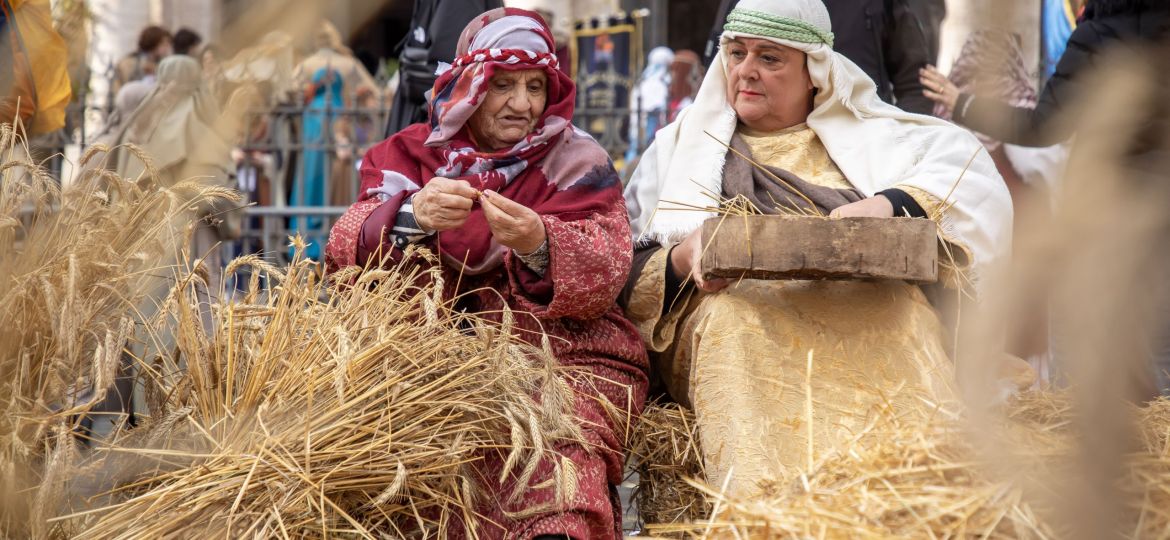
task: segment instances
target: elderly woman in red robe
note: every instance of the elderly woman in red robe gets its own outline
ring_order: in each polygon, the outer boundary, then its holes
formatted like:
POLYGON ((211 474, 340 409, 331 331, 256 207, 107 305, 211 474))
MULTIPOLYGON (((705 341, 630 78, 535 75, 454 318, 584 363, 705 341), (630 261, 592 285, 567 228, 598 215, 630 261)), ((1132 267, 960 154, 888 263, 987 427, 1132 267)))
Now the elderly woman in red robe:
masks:
MULTIPOLYGON (((562 446, 557 450, 576 464, 578 492, 568 505, 540 512, 555 495, 551 490, 530 490, 526 497, 511 504, 502 498, 477 509, 486 519, 475 525, 480 538, 621 538, 620 510, 615 487, 622 479, 624 422, 639 415, 646 395, 648 362, 638 334, 615 303, 631 266, 632 244, 620 181, 606 152, 590 136, 571 125, 575 98, 574 83, 560 71, 549 26, 534 12, 508 8, 489 11, 471 22, 462 34, 452 66, 435 81, 427 124, 414 124, 370 149, 362 161, 360 198, 334 226, 326 252, 331 268, 400 258, 409 244, 424 245, 439 254, 451 295, 462 309, 495 319, 505 306, 526 315, 516 317, 515 334, 536 345, 546 332, 557 360, 586 375, 569 381, 577 393, 574 406, 588 438, 586 446, 562 446)), ((481 465, 486 479, 497 477, 500 464, 489 458, 481 465)))

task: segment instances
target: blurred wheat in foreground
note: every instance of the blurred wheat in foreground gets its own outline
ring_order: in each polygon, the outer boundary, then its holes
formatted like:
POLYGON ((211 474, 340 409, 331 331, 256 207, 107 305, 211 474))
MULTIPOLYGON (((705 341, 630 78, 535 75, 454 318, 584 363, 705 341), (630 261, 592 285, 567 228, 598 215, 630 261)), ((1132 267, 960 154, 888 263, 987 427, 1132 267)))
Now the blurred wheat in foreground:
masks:
MULTIPOLYGON (((642 426, 635 435, 635 453, 647 458, 640 464, 642 516, 651 535, 693 538, 1068 538, 1073 523, 1059 521, 1048 502, 1078 487, 1068 394, 1038 392, 1021 395, 1004 408, 1001 422, 994 430, 972 433, 966 419, 945 413, 898 418, 884 411, 845 450, 822 457, 811 472, 790 482, 769 485, 764 496, 739 501, 722 496, 694 475, 702 470, 693 430, 694 417, 674 404, 647 407, 642 426), (995 444, 1016 452, 1009 459, 991 462, 978 450, 974 436, 984 444, 995 444)), ((1140 447, 1127 457, 1126 476, 1117 479, 1129 504, 1124 523, 1117 530, 1127 538, 1161 538, 1170 533, 1170 400, 1163 398, 1132 412, 1140 425, 1140 447)))
POLYGON ((441 536, 453 522, 472 523, 476 504, 511 494, 490 492, 472 466, 490 452, 500 453, 516 486, 554 490, 561 502, 572 496, 571 471, 549 448, 582 437, 569 412, 573 397, 550 353, 511 338, 508 313, 497 325, 454 311, 439 297, 444 285, 436 272, 409 268, 340 274, 335 283, 322 282, 314 263, 297 259, 286 268, 275 268, 255 256, 235 260, 227 271, 250 270, 245 290, 219 305, 200 305, 201 268, 182 252, 192 209, 209 197, 232 197, 188 182, 165 190, 147 179, 119 179, 96 171, 65 189, 30 162, 14 157, 12 132, 4 131, 5 163, 0 205, 0 290, 5 309, 0 314, 0 470, 5 488, 0 508, 0 537, 155 538, 225 537, 441 536), (116 377, 122 351, 151 351, 133 359, 145 396, 145 420, 105 441, 85 441, 77 423, 116 377), (553 478, 536 478, 537 463, 553 464, 553 478))

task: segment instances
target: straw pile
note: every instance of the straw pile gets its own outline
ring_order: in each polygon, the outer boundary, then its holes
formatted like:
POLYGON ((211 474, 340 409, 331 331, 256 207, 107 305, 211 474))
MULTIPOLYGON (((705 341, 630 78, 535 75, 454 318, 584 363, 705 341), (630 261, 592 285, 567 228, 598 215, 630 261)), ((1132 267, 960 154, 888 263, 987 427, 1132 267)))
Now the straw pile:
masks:
POLYGON ((323 282, 312 261, 296 260, 288 268, 276 268, 253 256, 232 262, 226 273, 250 268, 250 280, 234 301, 209 307, 201 303, 202 269, 160 264, 175 247, 157 238, 184 238, 182 230, 150 235, 190 218, 186 211, 209 193, 182 194, 183 185, 170 189, 96 177, 64 190, 32 166, 29 175, 5 175, 2 249, 9 249, 0 274, 7 306, 0 325, 0 367, 5 387, 1 463, 7 493, 0 530, 1 537, 156 538, 221 537, 440 536, 456 522, 474 522, 476 504, 516 495, 525 486, 554 490, 559 501, 573 496, 573 466, 550 451, 554 445, 582 439, 570 413, 573 396, 548 350, 523 345, 510 336, 510 313, 498 325, 454 311, 439 298, 444 283, 437 272, 409 268, 340 274, 335 283, 323 282), (112 381, 123 346, 139 355, 135 360, 145 390, 148 420, 87 452, 79 443, 75 422, 97 399, 75 399, 112 381), (490 492, 473 465, 489 453, 499 453, 517 486, 513 492, 490 492), (155 318, 135 318, 142 276, 162 276, 163 293, 155 318), (11 204, 12 196, 52 199, 52 205, 11 204), (128 196, 106 197, 103 182, 122 186, 128 196), (552 477, 536 477, 537 464, 552 463, 552 477))
MULTIPOLYGON (((113 462, 121 455, 151 458, 159 466, 123 489, 132 498, 105 511, 78 538, 188 536, 194 531, 229 531, 229 536, 326 537, 344 533, 370 537, 393 530, 393 536, 433 535, 450 527, 451 520, 474 521, 474 507, 486 497, 508 497, 516 493, 490 494, 468 467, 488 452, 501 451, 525 487, 552 442, 578 436, 566 408, 572 398, 550 355, 515 344, 504 329, 453 312, 435 298, 443 286, 436 275, 422 288, 415 287, 423 276, 397 271, 367 272, 343 292, 333 288, 323 303, 316 300, 323 289, 309 265, 301 261, 285 273, 264 269, 278 284, 261 292, 255 278, 244 301, 224 307, 215 319, 220 327, 207 342, 200 334, 194 312, 180 313, 180 343, 189 373, 149 393, 173 397, 152 406, 153 423, 107 449, 113 462)), ((560 500, 571 496, 571 484, 565 483, 560 500)), ((568 475, 569 463, 558 463, 557 469, 568 475)))
MULTIPOLYGON (((750 498, 727 498, 703 483, 703 477, 681 472, 702 470, 696 453, 673 454, 673 449, 693 447, 693 419, 674 405, 649 408, 638 438, 650 447, 640 450, 645 455, 686 458, 665 468, 643 467, 638 471, 668 470, 671 474, 643 474, 641 490, 651 501, 638 500, 650 535, 705 538, 876 538, 903 537, 1067 538, 1067 522, 1062 528, 1052 509, 1067 492, 1078 487, 1074 464, 1075 445, 1069 424, 1070 406, 1065 395, 1039 392, 1018 397, 1003 411, 999 424, 989 431, 974 432, 966 419, 940 411, 928 416, 898 418, 888 415, 878 418, 842 452, 821 457, 812 473, 788 482, 763 485, 761 495, 750 498), (713 513, 672 516, 661 511, 680 497, 689 502, 696 491, 706 498, 713 513)), ((1170 445, 1170 400, 1160 399, 1134 412, 1143 436, 1128 465, 1129 476, 1121 481, 1132 511, 1120 529, 1127 536, 1137 538, 1165 537, 1170 527, 1170 445)), ((687 502, 689 509, 701 508, 701 503, 687 502)))
POLYGON ((711 508, 705 492, 686 480, 705 478, 705 472, 700 451, 698 431, 694 416, 690 410, 675 403, 654 403, 646 407, 630 442, 629 452, 633 469, 638 473, 639 481, 635 494, 639 516, 644 523, 672 523, 692 521, 708 516, 711 508))

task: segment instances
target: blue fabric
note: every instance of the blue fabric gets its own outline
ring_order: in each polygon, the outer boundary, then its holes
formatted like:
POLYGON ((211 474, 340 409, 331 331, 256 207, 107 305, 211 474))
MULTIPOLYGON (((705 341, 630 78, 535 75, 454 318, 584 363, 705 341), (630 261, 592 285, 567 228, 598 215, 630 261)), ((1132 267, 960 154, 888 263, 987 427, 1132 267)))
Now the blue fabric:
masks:
POLYGON ((1043 0, 1042 11, 1042 42, 1044 59, 1043 74, 1045 79, 1051 77, 1055 71, 1056 66, 1064 52, 1069 38, 1076 25, 1076 21, 1068 16, 1073 10, 1068 0, 1043 0))
MULTIPOLYGON (((343 96, 344 82, 338 71, 322 68, 313 75, 314 94, 302 117, 302 155, 300 172, 296 177, 290 199, 291 206, 326 206, 326 187, 330 170, 327 150, 313 147, 325 145, 329 139, 332 117, 344 104, 343 96)), ((320 261, 327 233, 323 227, 323 218, 302 216, 294 219, 290 229, 293 234, 301 233, 307 244, 305 256, 320 261)), ((290 247, 290 259, 293 254, 290 247)))

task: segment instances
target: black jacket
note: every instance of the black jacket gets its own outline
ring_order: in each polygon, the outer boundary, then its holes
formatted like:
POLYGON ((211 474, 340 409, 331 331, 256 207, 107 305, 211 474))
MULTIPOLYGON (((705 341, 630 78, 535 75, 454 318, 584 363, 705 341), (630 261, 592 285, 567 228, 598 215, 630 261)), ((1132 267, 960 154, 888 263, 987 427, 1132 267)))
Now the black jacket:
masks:
POLYGON ((440 61, 449 63, 453 61, 460 35, 468 23, 475 17, 491 9, 503 7, 503 0, 415 0, 410 29, 400 46, 399 83, 386 133, 389 136, 412 124, 427 121, 425 93, 430 90, 436 79, 435 72, 440 61))
POLYGON ((986 99, 964 94, 957 100, 953 117, 954 121, 979 132, 1004 142, 1025 146, 1047 146, 1067 140, 1072 134, 1057 132, 1049 128, 1053 119, 1058 116, 1062 109, 1075 101, 1083 90, 1083 75, 1098 64, 1102 52, 1115 46, 1135 48, 1157 40, 1166 35, 1170 24, 1170 4, 1165 0, 1091 0, 1087 7, 1083 19, 1070 36, 1065 52, 1057 64, 1054 74, 1047 82, 1034 109, 1013 107, 992 99, 986 99))
MULTIPOLYGON (((881 98, 909 112, 930 114, 934 106, 922 93, 923 88, 918 78, 918 70, 926 65, 935 63, 938 53, 938 30, 945 13, 944 0, 823 0, 830 15, 835 40, 834 49, 854 62, 874 80, 881 98)), ((723 0, 706 52, 708 63, 713 58, 727 14, 734 5, 736 0, 723 0)))
POLYGON ((935 0, 824 0, 829 11, 835 38, 834 49, 853 61, 876 82, 879 95, 883 100, 907 111, 930 115, 934 104, 922 94, 923 87, 919 80, 919 69, 936 62, 938 51, 938 26, 946 12, 942 1, 935 0))

